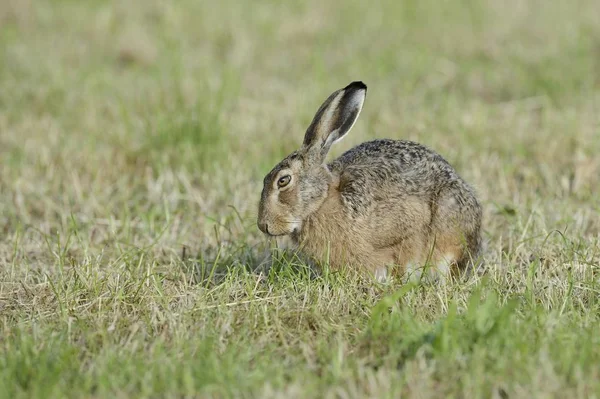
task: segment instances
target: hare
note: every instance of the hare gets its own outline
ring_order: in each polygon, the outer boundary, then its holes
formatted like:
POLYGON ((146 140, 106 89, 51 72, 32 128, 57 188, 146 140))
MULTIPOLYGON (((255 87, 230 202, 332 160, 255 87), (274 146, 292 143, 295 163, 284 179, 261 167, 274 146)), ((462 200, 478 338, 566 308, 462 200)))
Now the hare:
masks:
POLYGON ((366 97, 367 87, 363 82, 356 81, 331 94, 317 111, 305 134, 302 146, 277 164, 264 178, 258 213, 258 228, 269 236, 288 236, 297 250, 318 264, 327 263, 332 270, 348 266, 370 272, 378 281, 386 281, 389 275, 406 276, 419 279, 424 276, 446 279, 465 269, 479 253, 481 242, 480 233, 482 210, 473 188, 463 180, 446 160, 432 150, 418 143, 402 140, 381 139, 365 142, 349 150, 329 164, 324 162, 331 145, 341 140, 351 129, 358 117, 366 97))

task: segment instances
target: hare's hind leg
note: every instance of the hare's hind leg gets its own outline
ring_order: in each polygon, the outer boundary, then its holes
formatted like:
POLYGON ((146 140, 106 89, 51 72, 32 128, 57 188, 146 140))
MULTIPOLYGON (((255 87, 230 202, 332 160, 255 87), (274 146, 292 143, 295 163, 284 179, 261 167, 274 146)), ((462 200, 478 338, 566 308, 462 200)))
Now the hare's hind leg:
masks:
POLYGON ((434 249, 431 261, 430 262, 434 279, 444 284, 454 277, 458 276, 459 270, 458 263, 459 265, 460 254, 461 250, 455 245, 443 245, 434 249))
POLYGON ((432 262, 439 270, 441 275, 456 276, 466 268, 478 254, 480 242, 479 235, 481 216, 481 209, 476 199, 468 192, 454 188, 442 193, 438 198, 435 205, 435 212, 433 212, 430 228, 433 241, 432 262))
POLYGON ((396 266, 392 269, 394 275, 405 281, 410 281, 417 282, 421 280, 423 272, 425 261, 427 257, 427 237, 424 232, 420 231, 394 245, 394 258, 393 262, 396 266))

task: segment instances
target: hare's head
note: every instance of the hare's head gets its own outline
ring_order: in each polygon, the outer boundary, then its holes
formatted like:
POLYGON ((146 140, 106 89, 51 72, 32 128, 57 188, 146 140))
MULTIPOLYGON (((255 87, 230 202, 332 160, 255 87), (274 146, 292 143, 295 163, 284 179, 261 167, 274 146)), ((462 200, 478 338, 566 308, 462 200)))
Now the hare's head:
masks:
POLYGON ((325 163, 326 156, 332 144, 342 139, 354 124, 362 108, 367 88, 363 82, 353 82, 344 88, 332 93, 318 110, 306 132, 301 148, 285 158, 266 175, 259 205, 258 226, 264 233, 274 236, 291 234, 300 230, 306 217, 319 208, 327 196, 332 177, 325 163))

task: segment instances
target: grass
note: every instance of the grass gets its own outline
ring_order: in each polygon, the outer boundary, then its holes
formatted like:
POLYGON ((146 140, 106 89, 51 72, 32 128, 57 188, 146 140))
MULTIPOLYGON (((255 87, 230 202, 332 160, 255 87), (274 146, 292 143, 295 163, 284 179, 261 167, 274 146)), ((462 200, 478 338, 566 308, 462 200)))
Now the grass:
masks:
POLYGON ((380 1, 241 2, 79 1, 5 1, 0 4, 0 397, 511 397, 600 397, 600 157, 600 28, 596 21, 600 11, 597 1, 380 1), (365 140, 382 136, 420 141, 444 155, 478 191, 485 207, 485 266, 480 273, 447 286, 379 285, 347 271, 312 274, 297 260, 284 258, 266 275, 253 270, 267 244, 254 223, 262 178, 278 160, 297 147, 315 110, 330 92, 358 78, 370 85, 362 116, 347 139, 333 149, 332 157, 365 140))

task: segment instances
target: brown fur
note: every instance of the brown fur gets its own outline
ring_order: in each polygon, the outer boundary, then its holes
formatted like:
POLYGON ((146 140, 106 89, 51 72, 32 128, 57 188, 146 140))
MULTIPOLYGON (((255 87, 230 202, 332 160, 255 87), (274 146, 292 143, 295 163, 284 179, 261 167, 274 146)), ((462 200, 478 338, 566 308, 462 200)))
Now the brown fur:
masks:
POLYGON ((480 241, 481 209, 473 190, 442 157, 422 145, 408 141, 378 140, 364 143, 348 151, 328 165, 323 162, 330 146, 348 132, 358 116, 366 94, 366 86, 359 82, 354 82, 345 88, 334 92, 319 109, 306 134, 303 146, 280 162, 265 178, 259 209, 258 225, 265 233, 276 236, 289 235, 299 251, 321 264, 327 262, 331 268, 353 267, 375 273, 393 266, 394 275, 415 272, 427 264, 444 269, 443 273, 454 274, 479 253, 480 241), (279 187, 277 181, 284 175, 292 176, 287 187, 279 187))

